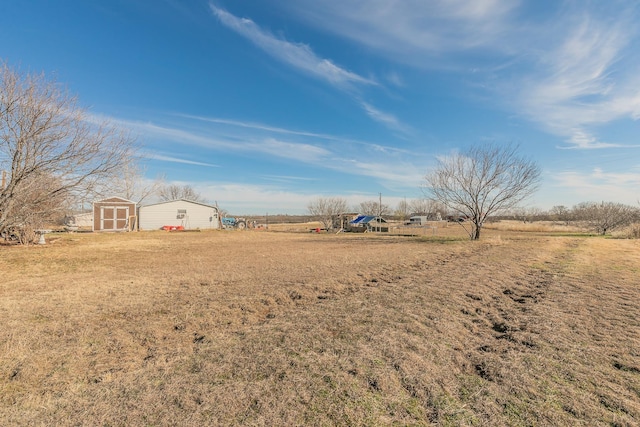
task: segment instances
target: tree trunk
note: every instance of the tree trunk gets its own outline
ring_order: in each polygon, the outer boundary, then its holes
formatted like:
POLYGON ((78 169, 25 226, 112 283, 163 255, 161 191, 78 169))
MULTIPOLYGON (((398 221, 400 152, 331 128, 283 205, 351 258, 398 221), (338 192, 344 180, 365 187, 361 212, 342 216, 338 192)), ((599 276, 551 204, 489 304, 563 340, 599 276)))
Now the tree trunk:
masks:
POLYGON ((480 236, 481 226, 477 224, 474 224, 474 231, 473 229, 471 240, 479 240, 480 238, 480 236))

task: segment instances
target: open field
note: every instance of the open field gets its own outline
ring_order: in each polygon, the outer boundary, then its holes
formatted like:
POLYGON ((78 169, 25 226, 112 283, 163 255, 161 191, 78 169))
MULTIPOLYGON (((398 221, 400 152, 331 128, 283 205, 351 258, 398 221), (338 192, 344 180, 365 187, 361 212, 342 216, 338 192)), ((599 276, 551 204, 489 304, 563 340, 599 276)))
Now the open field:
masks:
POLYGON ((486 230, 482 242, 468 242, 456 228, 447 228, 449 235, 426 238, 337 234, 254 232, 79 234, 49 236, 47 246, 0 246, 0 419, 3 425, 476 425, 632 426, 640 424, 640 241, 486 230))

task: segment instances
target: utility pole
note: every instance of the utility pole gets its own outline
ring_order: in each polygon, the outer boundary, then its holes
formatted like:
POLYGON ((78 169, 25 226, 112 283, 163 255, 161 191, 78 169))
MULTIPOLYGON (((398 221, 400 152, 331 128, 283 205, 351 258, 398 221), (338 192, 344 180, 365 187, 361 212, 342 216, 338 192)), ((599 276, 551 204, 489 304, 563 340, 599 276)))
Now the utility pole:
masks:
POLYGON ((379 194, 379 208, 377 222, 378 228, 378 232, 381 232, 381 216, 382 210, 381 195, 381 191, 379 194))
POLYGON ((0 189, 1 190, 5 188, 6 180, 6 172, 4 169, 2 172, 2 176, 1 180, 0 189))

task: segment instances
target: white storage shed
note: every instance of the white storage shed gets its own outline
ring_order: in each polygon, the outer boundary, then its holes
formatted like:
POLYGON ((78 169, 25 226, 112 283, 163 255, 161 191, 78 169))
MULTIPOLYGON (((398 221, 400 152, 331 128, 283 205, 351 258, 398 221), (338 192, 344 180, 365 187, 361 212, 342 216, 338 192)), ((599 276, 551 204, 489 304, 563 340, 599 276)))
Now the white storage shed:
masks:
POLYGON ((138 215, 139 225, 139 230, 155 230, 170 227, 178 229, 218 229, 220 225, 219 212, 217 207, 184 199, 180 199, 140 207, 138 215))

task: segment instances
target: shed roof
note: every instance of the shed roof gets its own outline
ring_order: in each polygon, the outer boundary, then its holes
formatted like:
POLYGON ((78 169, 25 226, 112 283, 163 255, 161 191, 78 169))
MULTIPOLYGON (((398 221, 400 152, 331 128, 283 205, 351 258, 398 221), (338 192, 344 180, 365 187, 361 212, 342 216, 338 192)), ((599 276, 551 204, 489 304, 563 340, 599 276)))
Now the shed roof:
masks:
POLYGON ((198 205, 218 210, 220 209, 216 206, 211 205, 204 203, 198 202, 186 199, 176 199, 174 200, 166 201, 145 205, 141 207, 155 206, 164 204, 173 203, 180 201, 198 205))
POLYGON ((363 215, 360 215, 355 219, 351 221, 350 220, 350 224, 357 225, 364 224, 368 224, 373 221, 374 222, 382 222, 387 223, 385 222, 387 221, 380 217, 363 215))
POLYGON ((118 197, 110 197, 100 200, 92 202, 94 203, 121 203, 136 204, 136 202, 124 198, 118 197))

